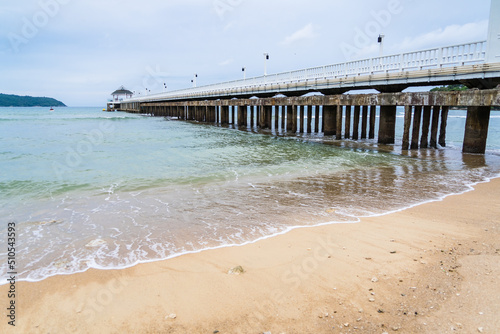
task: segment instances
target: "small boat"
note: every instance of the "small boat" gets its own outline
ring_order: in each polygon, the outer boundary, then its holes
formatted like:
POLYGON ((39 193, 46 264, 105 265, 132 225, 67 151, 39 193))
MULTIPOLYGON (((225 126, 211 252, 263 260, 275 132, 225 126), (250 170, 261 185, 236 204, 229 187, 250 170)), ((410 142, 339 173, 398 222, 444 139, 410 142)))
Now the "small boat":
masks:
POLYGON ((51 107, 49 111, 53 111, 55 110, 51 107))

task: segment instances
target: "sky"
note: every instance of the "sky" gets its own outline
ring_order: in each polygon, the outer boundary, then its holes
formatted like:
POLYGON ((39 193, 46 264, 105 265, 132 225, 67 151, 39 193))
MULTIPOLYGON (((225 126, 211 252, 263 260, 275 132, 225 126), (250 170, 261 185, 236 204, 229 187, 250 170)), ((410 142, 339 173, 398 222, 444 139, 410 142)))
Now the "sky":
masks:
POLYGON ((62 101, 69 106, 104 106, 113 91, 122 85, 132 91, 157 93, 167 91, 192 87, 191 81, 196 73, 198 86, 243 78, 242 67, 246 68, 246 78, 264 75, 264 53, 268 53, 267 70, 268 74, 379 56, 378 34, 384 34, 384 55, 413 51, 429 48, 486 40, 490 5, 490 0, 218 0, 23 0, 0 2, 0 93, 52 97, 62 101))

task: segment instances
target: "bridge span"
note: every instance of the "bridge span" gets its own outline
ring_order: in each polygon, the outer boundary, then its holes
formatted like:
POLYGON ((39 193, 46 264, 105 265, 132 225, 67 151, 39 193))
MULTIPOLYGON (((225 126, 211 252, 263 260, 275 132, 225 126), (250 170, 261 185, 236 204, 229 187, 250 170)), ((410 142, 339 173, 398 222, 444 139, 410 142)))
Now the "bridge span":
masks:
POLYGON ((405 106, 403 149, 412 149, 445 146, 447 117, 450 108, 457 107, 467 108, 467 119, 464 134, 463 153, 485 153, 491 107, 500 107, 500 0, 492 0, 488 36, 487 40, 348 62, 220 83, 147 96, 134 97, 108 106, 108 110, 117 110, 161 116, 171 116, 180 119, 223 125, 231 124, 241 128, 254 127, 293 134, 300 133, 320 132, 339 140, 346 139, 360 140, 376 138, 379 144, 394 144, 395 138, 396 106, 405 106), (402 93, 407 87, 447 85, 462 84, 471 89, 466 91, 448 92, 402 93), (368 88, 377 90, 379 94, 346 94, 351 91, 368 88), (378 118, 378 134, 374 133, 378 118))

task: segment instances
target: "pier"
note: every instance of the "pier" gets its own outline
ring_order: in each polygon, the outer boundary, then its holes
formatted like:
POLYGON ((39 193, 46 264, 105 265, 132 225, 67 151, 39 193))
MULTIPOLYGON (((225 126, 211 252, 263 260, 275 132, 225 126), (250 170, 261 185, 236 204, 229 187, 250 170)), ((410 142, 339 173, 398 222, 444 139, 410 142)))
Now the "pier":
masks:
POLYGON ((171 117, 181 120, 201 122, 217 125, 233 125, 239 129, 257 128, 270 130, 275 134, 321 133, 337 140, 375 140, 381 144, 395 144, 396 111, 398 106, 403 106, 405 110, 402 150, 445 147, 447 119, 450 108, 467 108, 467 118, 464 132, 463 153, 485 153, 491 108, 500 106, 500 1, 493 0, 491 7, 488 40, 372 58, 368 59, 311 68, 222 83, 127 99, 113 105, 115 109, 128 112, 171 117), (461 84, 467 86, 470 90, 451 92, 402 92, 409 87, 446 85, 461 84), (347 94, 352 91, 369 88, 380 92, 375 94, 347 94))

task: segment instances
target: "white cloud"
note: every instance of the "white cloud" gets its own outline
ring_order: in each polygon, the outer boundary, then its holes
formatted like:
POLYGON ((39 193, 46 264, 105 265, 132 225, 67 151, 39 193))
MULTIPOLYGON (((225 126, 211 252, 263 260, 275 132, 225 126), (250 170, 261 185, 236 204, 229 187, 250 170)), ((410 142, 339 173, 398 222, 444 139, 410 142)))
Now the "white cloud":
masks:
POLYGON ((451 25, 414 37, 408 37, 403 40, 401 44, 397 45, 397 49, 400 51, 411 51, 428 48, 473 42, 478 41, 485 40, 487 36, 488 24, 488 20, 483 20, 483 21, 461 25, 451 25))
POLYGON ((313 39, 316 35, 316 33, 317 27, 311 23, 310 23, 305 26, 299 30, 288 36, 280 43, 284 45, 289 45, 302 40, 313 39))

